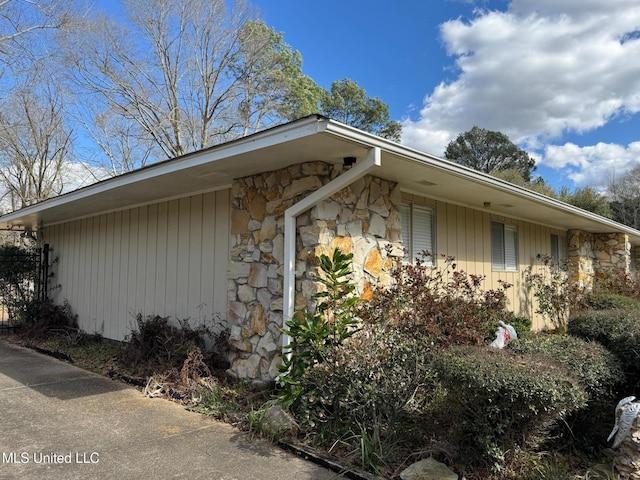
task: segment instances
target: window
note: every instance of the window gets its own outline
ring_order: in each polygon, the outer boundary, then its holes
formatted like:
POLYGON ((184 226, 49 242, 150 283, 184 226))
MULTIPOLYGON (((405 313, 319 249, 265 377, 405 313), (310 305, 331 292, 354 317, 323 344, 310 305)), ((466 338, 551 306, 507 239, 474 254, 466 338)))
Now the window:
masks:
POLYGON ((566 240, 565 238, 555 234, 551 234, 550 239, 550 245, 551 257, 558 266, 564 260, 566 260, 567 256, 566 240))
MULTIPOLYGON (((435 253, 434 248, 435 244, 433 236, 433 221, 434 217, 432 208, 414 204, 401 205, 400 211, 401 215, 402 241, 407 251, 404 261, 411 262, 424 251, 435 253)), ((435 265, 435 258, 432 256, 424 259, 426 265, 435 265)))
POLYGON ((491 222, 491 240, 492 268, 496 270, 517 271, 518 265, 517 230, 515 226, 496 222, 491 222))

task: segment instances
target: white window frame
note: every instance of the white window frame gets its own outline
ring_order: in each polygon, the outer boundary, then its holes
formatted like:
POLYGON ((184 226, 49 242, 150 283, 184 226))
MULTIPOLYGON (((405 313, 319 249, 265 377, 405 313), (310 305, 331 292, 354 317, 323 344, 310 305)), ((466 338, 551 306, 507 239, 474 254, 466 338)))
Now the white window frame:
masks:
POLYGON ((405 203, 400 206, 401 222, 403 246, 405 247, 406 253, 403 262, 412 264, 423 251, 427 250, 431 255, 427 257, 420 257, 424 265, 435 266, 436 262, 435 228, 435 212, 433 208, 426 206, 413 203, 405 203))
POLYGON ((491 221, 491 264, 493 270, 502 271, 517 272, 519 268, 518 235, 517 226, 495 221, 491 221))

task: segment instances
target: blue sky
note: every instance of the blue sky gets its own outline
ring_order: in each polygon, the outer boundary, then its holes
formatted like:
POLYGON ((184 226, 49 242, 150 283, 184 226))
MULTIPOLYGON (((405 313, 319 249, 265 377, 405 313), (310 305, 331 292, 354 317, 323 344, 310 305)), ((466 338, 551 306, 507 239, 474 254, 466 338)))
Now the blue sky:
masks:
POLYGON ((591 185, 600 188, 640 162, 640 3, 636 0, 393 0, 252 0, 266 24, 284 34, 284 40, 302 54, 304 72, 327 89, 335 79, 349 78, 359 83, 370 96, 378 97, 389 105, 392 118, 403 122, 403 144, 441 156, 448 142, 475 125, 502 132, 537 159, 538 173, 555 188, 591 185))

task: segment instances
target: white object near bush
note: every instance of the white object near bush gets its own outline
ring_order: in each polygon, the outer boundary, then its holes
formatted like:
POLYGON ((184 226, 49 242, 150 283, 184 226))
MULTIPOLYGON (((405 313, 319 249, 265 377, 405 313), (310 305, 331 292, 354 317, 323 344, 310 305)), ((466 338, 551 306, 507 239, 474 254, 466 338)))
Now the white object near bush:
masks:
POLYGON ((615 425, 607 441, 614 440, 612 447, 617 449, 613 463, 615 468, 624 478, 628 478, 632 480, 640 480, 640 426, 638 422, 638 413, 640 413, 640 403, 634 401, 636 397, 630 396, 622 399, 617 405, 615 411, 615 425))
POLYGON ((499 327, 496 335, 496 339, 490 344, 490 347, 495 348, 501 349, 505 347, 510 340, 517 339, 517 333, 514 327, 502 321, 499 321, 499 327))

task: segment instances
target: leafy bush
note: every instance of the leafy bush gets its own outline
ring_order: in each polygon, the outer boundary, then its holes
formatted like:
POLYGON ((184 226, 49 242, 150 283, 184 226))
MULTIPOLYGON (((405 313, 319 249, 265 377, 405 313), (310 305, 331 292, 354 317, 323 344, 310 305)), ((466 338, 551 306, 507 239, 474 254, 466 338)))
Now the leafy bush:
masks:
POLYGON ((511 286, 503 282, 498 289, 484 291, 481 286, 485 276, 469 274, 457 268, 454 257, 443 257, 444 267, 436 268, 425 265, 418 261, 414 264, 399 264, 392 273, 393 281, 392 285, 379 289, 374 295, 372 300, 362 305, 357 314, 367 323, 383 323, 412 335, 428 337, 433 344, 442 346, 472 344, 479 345, 494 337, 496 324, 508 314, 506 310, 506 290, 511 286))
POLYGON ((553 326, 560 331, 565 331, 569 308, 572 304, 574 293, 567 280, 567 272, 563 265, 558 263, 549 255, 538 254, 536 258, 539 263, 537 267, 530 265, 525 272, 525 286, 532 290, 538 304, 536 313, 547 317, 553 326))
POLYGON ((34 259, 34 255, 33 250, 9 244, 0 245, 0 296, 3 304, 7 309, 10 323, 18 323, 24 320, 24 313, 30 302, 32 301, 34 281, 37 274, 37 265, 34 259))
POLYGON ((600 344, 567 335, 553 335, 541 333, 512 341, 508 344, 508 348, 515 353, 524 354, 537 354, 566 366, 577 376, 589 396, 591 401, 601 397, 611 398, 620 384, 621 380, 624 375, 619 360, 600 344))
POLYGON ((419 411, 426 395, 425 389, 434 383, 429 367, 430 351, 421 338, 409 337, 400 332, 371 327, 367 327, 356 334, 346 342, 327 352, 327 360, 307 370, 302 380, 307 388, 305 395, 311 425, 337 422, 349 429, 355 429, 359 424, 392 426, 400 417, 411 411, 419 411))
POLYGON ((620 388, 624 381, 624 375, 619 359, 599 343, 565 335, 537 334, 510 342, 507 348, 519 354, 537 354, 566 366, 579 380, 588 395, 587 407, 573 413, 559 427, 557 441, 564 445, 571 444, 584 451, 598 449, 605 446, 605 441, 611 427, 611 412, 618 399, 620 388))
POLYGON ((585 296, 584 303, 585 308, 588 308, 596 310, 619 309, 640 309, 640 300, 632 298, 628 296, 620 294, 607 292, 593 292, 595 293, 590 293, 585 296))
POLYGON ((536 444, 545 439, 553 425, 568 414, 583 407, 588 397, 576 378, 566 368, 541 356, 527 355, 516 355, 508 351, 467 346, 452 348, 435 355, 433 365, 443 386, 448 391, 446 401, 448 411, 450 437, 462 445, 470 463, 492 463, 495 470, 499 470, 508 449, 536 444))
POLYGON ((430 349, 420 337, 410 336, 397 330, 390 330, 374 326, 366 326, 342 344, 333 347, 326 352, 326 360, 308 369, 301 379, 304 394, 300 397, 298 417, 304 426, 313 428, 317 441, 331 445, 339 439, 360 456, 359 460, 366 468, 379 469, 402 443, 411 444, 413 437, 421 426, 420 419, 436 390, 430 366, 430 349), (377 455, 365 454, 360 447, 365 445, 377 455))
POLYGON ((33 256, 33 250, 10 244, 0 245, 0 281, 4 284, 22 286, 25 281, 33 280, 36 270, 36 266, 33 256))
POLYGON ((640 311, 635 309, 614 309, 610 310, 587 310, 576 314, 571 317, 568 324, 568 333, 579 338, 599 342, 619 359, 626 378, 625 387, 628 392, 633 392, 640 383, 640 311))
POLYGON ((352 294, 356 287, 348 280, 353 254, 345 254, 336 248, 331 259, 326 254, 319 257, 319 266, 323 275, 316 280, 327 288, 314 296, 322 300, 313 314, 308 311, 297 312, 291 320, 287 321, 283 333, 290 337, 291 341, 285 354, 283 364, 280 368, 283 387, 279 395, 280 401, 285 408, 291 408, 294 412, 303 407, 299 404, 306 387, 300 381, 306 370, 325 361, 327 352, 333 347, 341 344, 356 332, 358 322, 351 313, 358 299, 352 294))
POLYGON ((144 317, 139 313, 136 317, 136 328, 129 334, 119 354, 119 361, 131 367, 141 367, 147 375, 154 372, 147 371, 159 365, 165 368, 180 368, 185 361, 189 352, 195 347, 205 350, 205 336, 211 332, 203 325, 196 329, 192 329, 187 319, 178 321, 177 326, 171 324, 168 317, 162 317, 157 315, 144 317))

